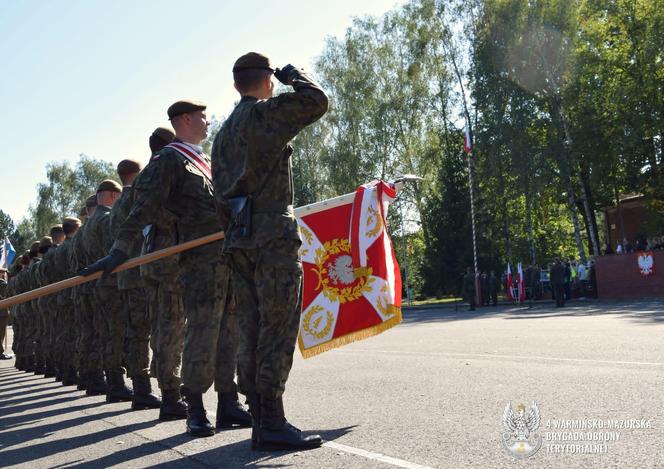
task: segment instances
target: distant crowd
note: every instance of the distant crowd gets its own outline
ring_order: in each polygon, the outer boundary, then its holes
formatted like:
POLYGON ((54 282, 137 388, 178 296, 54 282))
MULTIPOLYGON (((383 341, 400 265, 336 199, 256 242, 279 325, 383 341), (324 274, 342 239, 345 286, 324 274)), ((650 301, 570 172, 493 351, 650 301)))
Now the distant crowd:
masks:
POLYGON ((615 249, 612 249, 610 245, 606 245, 603 254, 607 255, 614 254, 626 254, 641 251, 649 251, 653 250, 664 249, 664 236, 660 236, 656 237, 640 237, 633 243, 626 238, 624 238, 622 242, 617 242, 615 249))

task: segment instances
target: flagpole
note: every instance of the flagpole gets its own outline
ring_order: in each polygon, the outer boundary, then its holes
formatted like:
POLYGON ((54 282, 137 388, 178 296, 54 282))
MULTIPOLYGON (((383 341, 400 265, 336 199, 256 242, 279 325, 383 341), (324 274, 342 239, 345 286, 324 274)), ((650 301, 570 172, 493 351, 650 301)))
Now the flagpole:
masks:
POLYGON ((476 299, 479 299, 478 276, 477 245, 476 247, 476 233, 475 212, 474 197, 472 173, 472 165, 471 161, 472 145, 470 141, 469 122, 466 122, 466 143, 465 147, 469 149, 467 151, 468 167, 469 187, 471 207, 472 243, 473 241, 473 258, 474 264, 476 299))

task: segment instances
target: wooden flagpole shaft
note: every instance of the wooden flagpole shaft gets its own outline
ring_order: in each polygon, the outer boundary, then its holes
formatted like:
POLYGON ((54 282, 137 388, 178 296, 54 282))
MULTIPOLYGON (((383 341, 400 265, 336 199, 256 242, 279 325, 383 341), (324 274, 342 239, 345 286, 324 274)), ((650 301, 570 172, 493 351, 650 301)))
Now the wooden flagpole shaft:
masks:
MULTIPOLYGON (((191 249, 220 240, 224 238, 224 232, 220 231, 197 239, 163 249, 141 256, 129 259, 118 267, 113 271, 115 273, 130 269, 191 249)), ((44 296, 97 279, 103 274, 99 271, 87 276, 77 276, 4 299, 0 303, 0 309, 4 309, 44 296)))

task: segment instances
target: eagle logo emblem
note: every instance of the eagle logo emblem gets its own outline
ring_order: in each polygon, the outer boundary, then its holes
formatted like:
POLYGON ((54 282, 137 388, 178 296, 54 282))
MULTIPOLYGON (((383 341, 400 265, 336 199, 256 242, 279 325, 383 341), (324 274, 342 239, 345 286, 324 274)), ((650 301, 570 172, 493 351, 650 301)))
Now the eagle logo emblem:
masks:
POLYGON ((643 276, 649 276, 654 274, 654 258, 652 252, 644 252, 639 254, 637 260, 640 273, 643 276))
POLYGON ((532 456, 539 450, 542 444, 542 437, 537 432, 540 425, 540 413, 537 404, 533 401, 531 406, 527 409, 523 404, 518 404, 515 411, 510 401, 508 402, 503 413, 503 424, 504 430, 501 435, 501 441, 503 446, 507 453, 517 459, 524 459, 532 456))

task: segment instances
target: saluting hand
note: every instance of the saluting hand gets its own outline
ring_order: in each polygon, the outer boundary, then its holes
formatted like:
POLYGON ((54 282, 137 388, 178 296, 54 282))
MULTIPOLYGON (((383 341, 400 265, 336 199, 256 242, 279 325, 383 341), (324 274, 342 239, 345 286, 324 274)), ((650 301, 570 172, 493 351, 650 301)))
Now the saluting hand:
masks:
POLYGON ((98 271, 103 271, 101 278, 104 279, 108 277, 116 267, 117 267, 128 259, 128 255, 119 249, 113 249, 108 255, 100 259, 94 263, 82 269, 78 273, 82 276, 88 276, 98 271))
POLYGON ((290 78, 291 72, 297 69, 293 65, 289 64, 282 68, 277 68, 274 73, 275 77, 284 85, 292 85, 292 79, 290 78))

